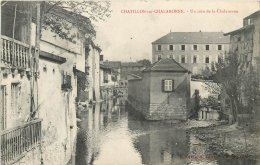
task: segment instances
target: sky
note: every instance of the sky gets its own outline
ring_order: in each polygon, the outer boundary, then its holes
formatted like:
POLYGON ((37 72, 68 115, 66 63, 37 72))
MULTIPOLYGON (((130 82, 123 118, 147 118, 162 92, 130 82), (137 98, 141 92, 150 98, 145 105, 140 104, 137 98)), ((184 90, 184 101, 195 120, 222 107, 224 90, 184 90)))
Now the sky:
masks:
POLYGON ((152 42, 170 32, 180 32, 213 31, 219 31, 228 32, 242 27, 242 22, 243 18, 260 9, 260 0, 148 0, 111 0, 111 6, 112 12, 111 17, 104 21, 95 23, 97 32, 96 44, 100 46, 105 60, 129 62, 144 59, 151 59, 152 55, 152 42), (158 13, 159 9, 161 11, 172 10, 170 11, 177 10, 182 11, 182 13, 158 13), (130 11, 128 10, 136 10, 133 12, 138 12, 139 10, 148 11, 153 11, 153 13, 125 13, 130 11), (230 13, 217 12, 221 10, 231 11, 230 13))

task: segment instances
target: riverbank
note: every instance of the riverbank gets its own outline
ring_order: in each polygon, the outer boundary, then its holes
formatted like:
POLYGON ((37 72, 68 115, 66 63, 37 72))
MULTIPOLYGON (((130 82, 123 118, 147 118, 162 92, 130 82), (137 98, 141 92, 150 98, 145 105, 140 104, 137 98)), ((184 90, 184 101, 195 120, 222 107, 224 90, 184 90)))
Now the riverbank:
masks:
POLYGON ((213 121, 209 122, 205 121, 199 121, 193 120, 188 122, 187 127, 187 131, 192 133, 200 140, 208 144, 208 149, 211 153, 220 157, 238 158, 253 159, 260 159, 260 141, 259 130, 251 131, 242 127, 235 125, 228 125, 224 122, 213 121))

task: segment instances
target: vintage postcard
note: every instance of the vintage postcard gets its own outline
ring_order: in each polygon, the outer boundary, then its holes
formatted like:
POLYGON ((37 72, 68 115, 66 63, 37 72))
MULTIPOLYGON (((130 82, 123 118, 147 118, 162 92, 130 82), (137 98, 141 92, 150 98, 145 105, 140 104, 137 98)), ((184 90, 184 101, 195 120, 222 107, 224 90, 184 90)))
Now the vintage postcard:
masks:
POLYGON ((174 165, 260 165, 260 8, 260 0, 121 0, 39 1, 1 0, 0 75, 0 165, 174 165))

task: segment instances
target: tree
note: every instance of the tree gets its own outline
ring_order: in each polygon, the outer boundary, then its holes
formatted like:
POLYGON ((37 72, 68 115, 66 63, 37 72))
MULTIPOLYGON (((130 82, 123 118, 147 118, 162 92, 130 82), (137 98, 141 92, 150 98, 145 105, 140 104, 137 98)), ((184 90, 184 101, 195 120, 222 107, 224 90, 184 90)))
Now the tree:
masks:
POLYGON ((214 92, 224 91, 229 99, 233 118, 235 123, 239 113, 243 112, 243 110, 247 110, 247 113, 250 113, 250 104, 252 105, 253 101, 255 101, 258 96, 259 87, 258 88, 259 83, 258 78, 254 73, 252 67, 250 67, 250 71, 246 71, 244 67, 244 62, 239 59, 239 55, 236 53, 230 53, 226 55, 225 59, 221 59, 216 65, 216 69, 214 77, 214 81, 217 82, 217 85, 213 86, 208 85, 208 87, 214 92))
POLYGON ((110 7, 110 1, 47 1, 42 3, 42 28, 49 29, 54 32, 60 37, 68 40, 73 42, 73 40, 77 35, 71 31, 72 27, 76 25, 80 30, 83 37, 86 37, 86 39, 92 40, 95 38, 96 34, 95 30, 91 21, 98 21, 102 20, 103 21, 110 16, 111 12, 110 7), (55 16, 55 12, 60 11, 64 10, 70 12, 70 16, 73 17, 74 25, 70 24, 63 18, 56 15, 55 16), (86 19, 87 16, 90 20, 86 19), (87 32, 88 36, 85 36, 87 32), (85 17, 81 16, 84 15, 85 17))
POLYGON ((151 61, 147 59, 143 59, 136 62, 139 63, 140 63, 146 67, 144 68, 147 68, 151 66, 151 61))

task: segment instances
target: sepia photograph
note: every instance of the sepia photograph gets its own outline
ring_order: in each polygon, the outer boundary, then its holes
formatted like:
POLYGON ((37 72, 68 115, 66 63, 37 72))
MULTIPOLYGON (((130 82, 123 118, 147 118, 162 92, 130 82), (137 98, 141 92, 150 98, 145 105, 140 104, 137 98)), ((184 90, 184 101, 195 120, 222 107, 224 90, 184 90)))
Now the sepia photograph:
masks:
POLYGON ((0 45, 0 165, 260 165, 260 0, 59 0, 48 1, 34 0, 0 0, 1 6, 0 23, 1 36, 0 45))

